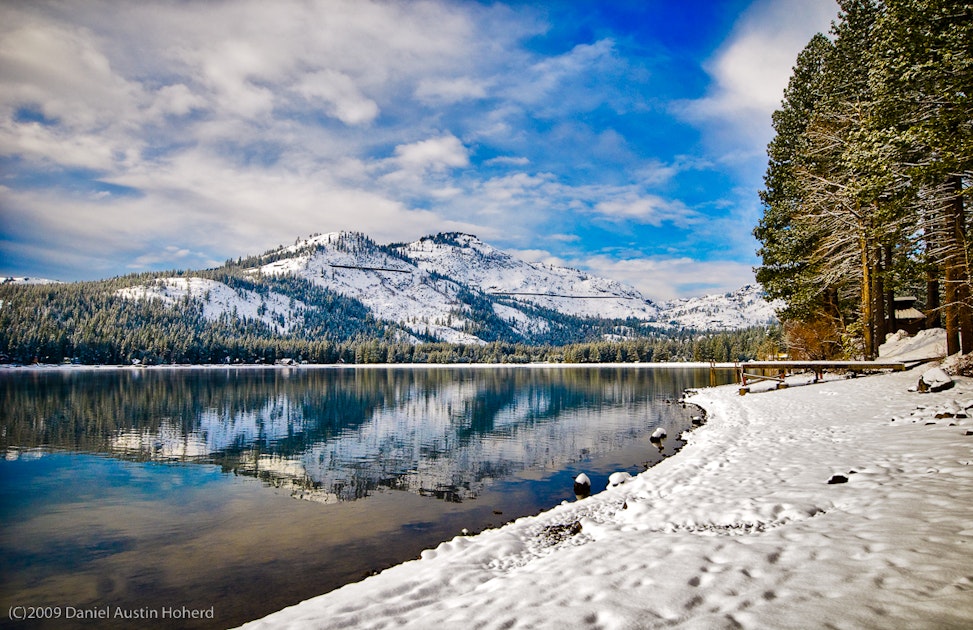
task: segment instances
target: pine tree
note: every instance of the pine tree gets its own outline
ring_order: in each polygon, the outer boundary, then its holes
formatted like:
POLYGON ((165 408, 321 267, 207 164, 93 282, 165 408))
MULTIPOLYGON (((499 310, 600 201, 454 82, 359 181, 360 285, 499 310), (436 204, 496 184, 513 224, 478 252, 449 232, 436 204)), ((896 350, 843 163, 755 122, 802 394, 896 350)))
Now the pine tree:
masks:
MULTIPOLYGON (((893 146, 909 180, 929 253, 936 267, 942 269, 948 353, 973 352, 973 307, 971 303, 970 244, 967 211, 970 181, 973 177, 973 12, 971 3, 951 0, 887 0, 878 27, 879 38, 871 75, 880 106, 887 119, 892 119, 893 146)), ((938 283, 930 283, 931 290, 938 290, 938 283)))
POLYGON ((804 192, 797 180, 798 163, 805 150, 807 126, 822 96, 825 61, 832 48, 831 42, 821 33, 811 39, 798 58, 780 109, 773 114, 773 124, 776 134, 768 148, 769 164, 764 180, 766 188, 759 194, 766 210, 753 234, 763 244, 758 253, 762 258, 762 265, 756 269, 756 277, 772 300, 785 300, 787 318, 796 320, 811 317, 825 300, 825 288, 814 280, 821 274, 811 265, 810 258, 815 242, 820 236, 813 227, 799 221, 804 205, 804 192))
POLYGON ((837 339, 859 336, 862 354, 872 356, 884 334, 894 329, 893 295, 898 286, 917 286, 925 274, 926 309, 944 311, 949 351, 973 351, 973 305, 971 299, 969 200, 973 175, 973 118, 969 101, 973 86, 973 4, 944 0, 839 0, 841 11, 832 29, 833 43, 816 35, 798 58, 781 110, 774 114, 775 137, 768 149, 770 159, 763 192, 764 216, 754 233, 761 242, 762 265, 756 273, 771 297, 783 299, 789 337, 818 354, 837 339))

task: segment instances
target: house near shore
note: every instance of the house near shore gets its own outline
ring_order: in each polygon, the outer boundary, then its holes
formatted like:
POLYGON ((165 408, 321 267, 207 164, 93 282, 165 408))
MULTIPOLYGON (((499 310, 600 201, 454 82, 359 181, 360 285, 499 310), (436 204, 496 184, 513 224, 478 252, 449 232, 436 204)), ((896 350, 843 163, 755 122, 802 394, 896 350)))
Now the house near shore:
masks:
POLYGON ((913 296, 900 296, 893 299, 894 315, 894 330, 904 330, 911 335, 915 335, 926 327, 926 315, 914 307, 917 298, 913 296))

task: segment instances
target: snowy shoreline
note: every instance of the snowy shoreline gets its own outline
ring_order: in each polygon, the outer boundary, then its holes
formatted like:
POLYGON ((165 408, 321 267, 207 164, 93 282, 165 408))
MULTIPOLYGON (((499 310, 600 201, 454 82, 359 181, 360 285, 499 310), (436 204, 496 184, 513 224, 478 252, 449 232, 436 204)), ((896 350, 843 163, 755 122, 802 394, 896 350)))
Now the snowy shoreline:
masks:
MULTIPOLYGON (((924 367, 905 372, 827 382, 741 396, 734 385, 701 390, 689 400, 708 411, 708 423, 689 433, 682 451, 624 484, 475 536, 458 536, 414 560, 245 625, 249 628, 394 628, 733 627, 865 627, 956 628, 973 626, 973 421, 964 415, 973 415, 973 379, 957 377, 954 389, 928 395, 911 392, 924 367)), ((807 377, 792 377, 794 386, 807 382, 807 377)))
POLYGON ((133 365, 103 364, 92 365, 70 364, 0 364, 0 372, 37 371, 129 370, 194 370, 296 369, 319 370, 386 369, 391 368, 414 369, 441 369, 460 368, 483 369, 510 368, 606 368, 697 369, 702 368, 733 369, 738 364, 723 362, 612 362, 608 363, 382 363, 360 364, 193 364, 133 365))

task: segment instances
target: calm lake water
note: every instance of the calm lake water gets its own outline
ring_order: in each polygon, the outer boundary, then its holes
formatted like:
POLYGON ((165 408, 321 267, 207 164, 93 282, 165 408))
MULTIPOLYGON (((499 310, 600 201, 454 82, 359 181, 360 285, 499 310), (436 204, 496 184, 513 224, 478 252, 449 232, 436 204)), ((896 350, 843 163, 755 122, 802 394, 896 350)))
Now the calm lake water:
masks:
POLYGON ((685 388, 711 385, 708 369, 630 367, 393 368, 340 368, 0 371, 0 624, 4 627, 229 627, 256 618, 409 559, 466 529, 474 533, 573 499, 572 478, 585 471, 599 492, 615 470, 637 473, 675 451, 696 410, 675 404, 685 388), (670 434, 661 449, 648 440, 658 425, 670 434), (24 623, 15 618, 32 613, 57 618, 24 623))

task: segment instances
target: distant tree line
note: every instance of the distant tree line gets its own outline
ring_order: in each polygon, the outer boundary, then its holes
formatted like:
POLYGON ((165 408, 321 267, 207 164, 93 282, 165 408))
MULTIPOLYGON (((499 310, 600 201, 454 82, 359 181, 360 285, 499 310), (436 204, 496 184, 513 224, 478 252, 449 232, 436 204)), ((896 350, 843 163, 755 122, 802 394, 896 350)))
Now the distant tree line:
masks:
POLYGON ((776 135, 768 147, 769 163, 761 196, 765 212, 754 232, 761 245, 757 278, 771 298, 783 300, 782 318, 791 341, 814 338, 820 354, 874 356, 885 335, 897 329, 893 299, 896 294, 914 294, 927 315, 927 325, 945 325, 949 353, 973 352, 973 318, 969 198, 973 173, 973 4, 951 0, 839 0, 840 12, 829 36, 814 35, 798 58, 780 109, 772 116, 776 135))
POLYGON ((539 362, 731 361, 776 354, 782 340, 779 327, 760 327, 739 331, 713 333, 644 327, 643 322, 576 318, 537 309, 555 324, 532 344, 513 337, 504 323, 490 319, 494 311, 478 295, 465 296, 475 311, 484 315, 469 330, 490 343, 458 345, 425 340, 414 344, 397 325, 375 319, 359 301, 341 296, 298 277, 276 276, 271 287, 264 276, 249 276, 231 266, 191 274, 219 281, 235 289, 264 294, 271 290, 313 307, 301 311, 301 325, 284 334, 259 319, 224 313, 217 319, 204 317, 205 295, 185 296, 174 305, 157 298, 135 299, 118 294, 120 289, 153 284, 162 274, 136 274, 98 282, 39 285, 0 284, 0 361, 21 364, 74 362, 84 364, 174 364, 271 363, 285 359, 315 363, 516 363, 539 362), (605 337, 623 333, 629 338, 605 342, 605 337))

